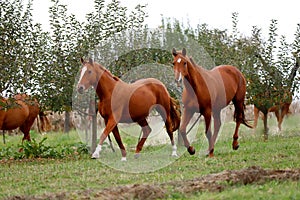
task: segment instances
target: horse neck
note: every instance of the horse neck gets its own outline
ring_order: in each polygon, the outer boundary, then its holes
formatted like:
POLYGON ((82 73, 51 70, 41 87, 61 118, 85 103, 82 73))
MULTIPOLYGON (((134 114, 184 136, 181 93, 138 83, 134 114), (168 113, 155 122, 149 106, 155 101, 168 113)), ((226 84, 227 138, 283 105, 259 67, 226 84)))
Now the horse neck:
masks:
POLYGON ((99 69, 98 75, 99 73, 100 75, 100 77, 96 88, 96 92, 101 102, 104 99, 108 97, 111 97, 113 89, 119 80, 115 77, 109 72, 105 69, 99 69), (101 71, 102 70, 104 71, 101 71))
POLYGON ((188 75, 185 78, 193 88, 193 89, 197 89, 195 88, 203 85, 201 84, 198 83, 203 83, 205 82, 203 78, 206 74, 207 73, 206 70, 199 66, 194 65, 191 61, 188 61, 187 64, 188 75))

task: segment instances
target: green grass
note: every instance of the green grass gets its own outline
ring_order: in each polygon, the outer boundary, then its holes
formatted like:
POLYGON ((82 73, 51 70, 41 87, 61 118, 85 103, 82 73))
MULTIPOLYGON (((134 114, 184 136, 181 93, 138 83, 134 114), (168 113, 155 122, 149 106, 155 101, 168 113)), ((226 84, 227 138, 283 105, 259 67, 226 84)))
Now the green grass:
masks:
MULTIPOLYGON (((207 143, 203 131, 203 121, 199 127, 198 140, 192 144, 196 147, 196 155, 190 156, 183 148, 178 151, 182 154, 178 159, 170 158, 171 148, 169 144, 156 147, 144 147, 142 156, 137 160, 133 159, 134 148, 136 141, 124 138, 128 152, 128 160, 125 164, 120 161, 121 156, 119 149, 114 153, 108 148, 102 152, 100 161, 90 159, 89 155, 59 159, 36 159, 14 160, 2 160, 0 167, 0 199, 18 195, 22 196, 67 193, 75 199, 79 198, 82 191, 91 190, 92 195, 101 189, 129 184, 151 184, 156 185, 176 181, 183 181, 226 170, 238 170, 253 166, 260 166, 265 169, 300 169, 300 129, 299 116, 292 116, 284 120, 282 133, 274 132, 276 124, 273 118, 269 120, 270 124, 270 135, 268 141, 264 141, 262 135, 262 125, 260 120, 256 132, 241 125, 239 137, 240 148, 235 152, 231 147, 234 123, 227 123, 223 126, 215 147, 215 158, 208 158, 203 154, 207 148, 207 143), (144 165, 156 163, 153 159, 159 159, 169 161, 164 167, 156 167, 153 172, 141 173, 133 173, 135 168, 140 171, 144 165), (145 157, 151 153, 155 154, 153 158, 145 157)), ((175 192, 170 187, 167 198, 174 199, 271 199, 300 199, 300 181, 286 181, 271 181, 261 185, 255 184, 230 186, 221 192, 199 192, 186 194, 175 192)), ((46 144, 53 146, 71 145, 80 142, 78 134, 74 131, 68 134, 58 133, 51 133, 44 135, 32 133, 32 137, 38 141, 47 136, 46 144)), ((0 148, 11 146, 16 152, 23 136, 8 136, 6 144, 0 143, 0 148)))

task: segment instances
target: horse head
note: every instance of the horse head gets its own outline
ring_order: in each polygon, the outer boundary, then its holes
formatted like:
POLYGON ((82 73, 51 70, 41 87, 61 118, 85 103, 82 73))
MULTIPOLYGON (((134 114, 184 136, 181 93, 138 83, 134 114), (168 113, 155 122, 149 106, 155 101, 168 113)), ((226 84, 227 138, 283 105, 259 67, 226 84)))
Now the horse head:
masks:
POLYGON ((174 58, 173 63, 173 68, 175 76, 175 83, 176 81, 178 86, 183 77, 187 76, 188 75, 187 64, 188 61, 186 55, 186 50, 187 49, 183 48, 182 52, 177 52, 174 47, 172 51, 172 53, 174 58))
POLYGON ((91 58, 90 57, 89 61, 85 61, 82 57, 81 60, 81 62, 83 66, 80 71, 80 76, 77 87, 77 91, 80 93, 84 93, 83 92, 88 89, 92 86, 92 87, 97 88, 94 86, 96 86, 99 80, 98 73, 97 73, 95 64, 91 58))

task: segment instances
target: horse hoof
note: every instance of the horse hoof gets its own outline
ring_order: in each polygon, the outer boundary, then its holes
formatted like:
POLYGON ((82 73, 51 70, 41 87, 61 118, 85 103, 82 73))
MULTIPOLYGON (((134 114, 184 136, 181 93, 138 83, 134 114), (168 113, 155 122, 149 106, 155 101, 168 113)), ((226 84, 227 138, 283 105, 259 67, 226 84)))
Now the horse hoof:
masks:
POLYGON ((188 153, 189 151, 190 155, 194 155, 195 154, 195 150, 194 147, 190 146, 188 148, 188 153))
POLYGON ((178 154, 175 152, 173 152, 171 156, 174 157, 178 157, 178 154))
POLYGON ((135 159, 138 159, 140 157, 140 153, 136 153, 134 156, 135 159))
POLYGON ((126 157, 122 157, 121 160, 122 162, 126 162, 127 161, 126 157))
POLYGON ((98 159, 100 157, 99 153, 93 153, 91 158, 94 159, 98 159))
POLYGON ((233 150, 238 150, 239 146, 240 145, 235 145, 237 146, 233 146, 233 150))
POLYGON ((206 157, 213 158, 214 156, 214 149, 210 150, 207 150, 206 157))
POLYGON ((209 153, 207 156, 207 157, 212 158, 214 157, 214 154, 213 153, 209 153))

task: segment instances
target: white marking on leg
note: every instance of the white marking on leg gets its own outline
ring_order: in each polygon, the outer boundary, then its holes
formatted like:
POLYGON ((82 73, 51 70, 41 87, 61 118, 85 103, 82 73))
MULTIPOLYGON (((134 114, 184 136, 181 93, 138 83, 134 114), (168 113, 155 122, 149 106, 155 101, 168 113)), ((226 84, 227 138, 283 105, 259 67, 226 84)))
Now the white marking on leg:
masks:
POLYGON ((102 149, 102 147, 99 143, 95 150, 93 154, 92 153, 92 158, 95 158, 96 159, 100 157, 100 153, 102 149))
POLYGON ((178 157, 177 151, 177 147, 175 143, 172 147, 172 156, 174 157, 178 157))
POLYGON ((121 160, 123 162, 127 161, 126 157, 122 157, 121 160))

